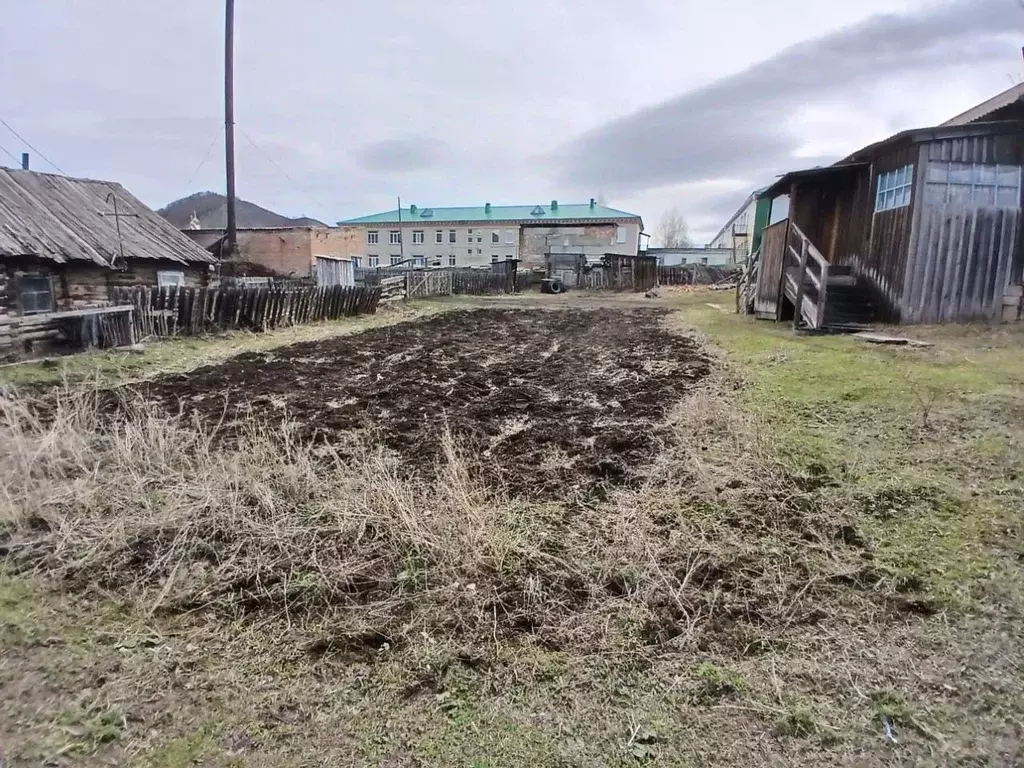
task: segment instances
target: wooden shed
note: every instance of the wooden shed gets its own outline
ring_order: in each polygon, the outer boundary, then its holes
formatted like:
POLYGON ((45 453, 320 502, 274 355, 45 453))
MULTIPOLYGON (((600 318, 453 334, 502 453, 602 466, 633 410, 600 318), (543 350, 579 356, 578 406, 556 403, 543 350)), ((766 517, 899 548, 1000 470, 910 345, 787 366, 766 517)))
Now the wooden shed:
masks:
POLYGON ((836 165, 788 173, 768 189, 774 223, 764 229, 753 291, 753 312, 761 318, 792 319, 797 326, 812 328, 851 326, 875 320, 914 323, 1021 320, 1024 316, 1022 297, 1024 258, 1021 221, 1024 119, 986 120, 902 132, 858 151, 836 165))
POLYGON ((45 352, 57 346, 112 346, 130 342, 126 308, 111 307, 111 288, 122 285, 205 285, 216 259, 116 183, 0 168, 0 360, 45 352))

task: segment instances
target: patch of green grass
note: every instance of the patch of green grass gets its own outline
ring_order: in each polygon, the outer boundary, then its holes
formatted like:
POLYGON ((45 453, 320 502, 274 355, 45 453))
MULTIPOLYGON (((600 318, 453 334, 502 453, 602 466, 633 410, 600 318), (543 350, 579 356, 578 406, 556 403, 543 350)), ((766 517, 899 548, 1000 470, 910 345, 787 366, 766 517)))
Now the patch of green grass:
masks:
POLYGON ((709 662, 703 662, 696 668, 695 675, 700 685, 700 699, 715 699, 741 693, 747 689, 747 681, 739 674, 709 662))
POLYGON ((213 740, 210 733, 204 729, 190 735, 177 738, 151 752, 142 762, 150 768, 189 768, 195 765, 201 764, 202 759, 208 752, 213 744, 213 740))

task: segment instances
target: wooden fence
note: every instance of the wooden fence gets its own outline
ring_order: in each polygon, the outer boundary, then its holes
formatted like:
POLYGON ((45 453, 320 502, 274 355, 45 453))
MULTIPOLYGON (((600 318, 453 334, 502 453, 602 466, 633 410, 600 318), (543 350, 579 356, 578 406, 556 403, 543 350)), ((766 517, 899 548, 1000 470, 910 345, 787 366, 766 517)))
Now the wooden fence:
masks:
POLYGON ((658 284, 665 286, 692 285, 710 285, 734 279, 738 281, 741 270, 737 267, 712 266, 695 264, 672 266, 658 266, 658 284))
POLYGON ((388 286, 384 300, 395 299, 396 285, 403 284, 402 298, 424 298, 432 296, 508 294, 515 293, 517 276, 516 270, 493 271, 470 269, 451 269, 447 270, 357 270, 356 280, 367 286, 388 286))
POLYGON ((117 305, 132 305, 135 339, 155 336, 194 335, 237 329, 261 331, 298 324, 375 313, 381 297, 381 288, 345 286, 284 288, 264 287, 233 287, 201 288, 161 287, 114 287, 112 298, 117 305))

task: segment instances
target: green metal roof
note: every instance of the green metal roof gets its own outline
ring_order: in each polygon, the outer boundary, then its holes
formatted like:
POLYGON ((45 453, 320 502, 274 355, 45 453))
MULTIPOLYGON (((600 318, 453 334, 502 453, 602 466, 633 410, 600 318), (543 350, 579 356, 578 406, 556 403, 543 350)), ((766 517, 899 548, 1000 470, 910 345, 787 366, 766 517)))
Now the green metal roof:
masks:
MULTIPOLYGON (((510 221, 534 222, 572 220, 602 220, 640 219, 639 215, 595 204, 559 204, 555 209, 549 204, 533 206, 492 206, 421 208, 412 206, 401 209, 401 223, 421 223, 427 226, 431 223, 510 221)), ((340 221, 338 225, 385 224, 399 224, 399 210, 395 209, 386 212, 340 221)))

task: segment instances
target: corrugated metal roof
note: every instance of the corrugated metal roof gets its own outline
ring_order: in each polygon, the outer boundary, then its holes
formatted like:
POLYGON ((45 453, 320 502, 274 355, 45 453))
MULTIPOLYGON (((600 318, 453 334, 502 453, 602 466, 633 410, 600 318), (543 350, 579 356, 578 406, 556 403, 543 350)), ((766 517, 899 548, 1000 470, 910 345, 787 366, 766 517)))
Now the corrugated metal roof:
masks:
POLYGON ((988 115, 1017 101, 1024 99, 1024 83, 1019 83, 992 98, 987 100, 941 124, 942 127, 953 126, 960 126, 981 120, 988 115))
MULTIPOLYGON (((598 220, 607 221, 627 219, 640 219, 639 215, 595 204, 559 204, 555 209, 549 205, 452 207, 434 208, 402 208, 401 213, 401 224, 421 223, 426 227, 433 223, 520 221, 526 223, 569 220, 598 220)), ((396 209, 380 213, 341 221, 338 225, 381 224, 399 224, 399 211, 396 209)))
POLYGON ((0 256, 31 256, 63 263, 71 261, 87 261, 108 267, 122 250, 126 258, 172 261, 182 263, 215 263, 213 256, 183 235, 169 223, 116 183, 67 177, 30 171, 0 168, 0 256), (120 227, 120 239, 112 201, 106 201, 111 192, 116 196, 120 227))

